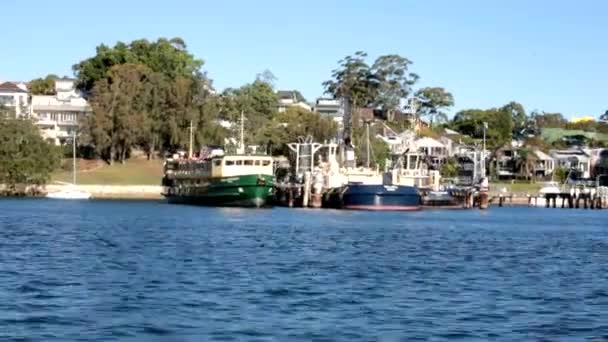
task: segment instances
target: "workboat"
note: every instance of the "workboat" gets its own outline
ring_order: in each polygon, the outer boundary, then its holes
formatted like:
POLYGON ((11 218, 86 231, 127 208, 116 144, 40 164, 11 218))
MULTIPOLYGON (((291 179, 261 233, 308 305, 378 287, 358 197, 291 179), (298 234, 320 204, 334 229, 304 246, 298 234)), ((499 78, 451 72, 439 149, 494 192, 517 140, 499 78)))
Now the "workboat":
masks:
POLYGON ((269 205, 269 199, 273 194, 274 181, 272 157, 264 155, 248 155, 244 154, 226 155, 222 153, 203 158, 186 158, 175 156, 165 161, 164 169, 163 186, 163 195, 169 203, 182 204, 190 204, 208 206, 261 207, 269 205))
POLYGON ((359 210, 398 211, 406 211, 417 210, 421 208, 421 197, 416 187, 409 186, 373 184, 350 183, 332 190, 326 194, 324 206, 329 208, 359 210))

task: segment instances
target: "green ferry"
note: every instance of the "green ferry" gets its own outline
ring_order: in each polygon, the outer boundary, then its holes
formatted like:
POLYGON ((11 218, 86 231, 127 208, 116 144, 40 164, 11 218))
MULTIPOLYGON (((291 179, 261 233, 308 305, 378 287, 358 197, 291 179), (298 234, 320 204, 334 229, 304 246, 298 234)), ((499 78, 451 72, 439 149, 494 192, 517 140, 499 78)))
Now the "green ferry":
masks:
POLYGON ((163 186, 163 195, 169 203, 201 205, 206 206, 247 207, 264 207, 270 205, 274 190, 273 161, 272 156, 260 155, 226 155, 222 154, 198 159, 192 159, 175 156, 165 161, 164 169, 163 186))

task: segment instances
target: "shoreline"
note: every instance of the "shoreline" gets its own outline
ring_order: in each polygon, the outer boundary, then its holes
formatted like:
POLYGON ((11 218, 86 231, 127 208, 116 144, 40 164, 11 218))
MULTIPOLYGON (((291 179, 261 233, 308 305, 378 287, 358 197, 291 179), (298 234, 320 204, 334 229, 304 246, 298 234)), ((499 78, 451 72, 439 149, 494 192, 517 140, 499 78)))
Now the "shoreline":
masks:
POLYGON ((66 185, 48 184, 43 189, 44 194, 54 192, 71 189, 75 189, 90 192, 92 199, 102 199, 145 200, 161 200, 164 198, 161 194, 162 190, 162 186, 152 185, 79 185, 75 186, 71 185, 66 185))

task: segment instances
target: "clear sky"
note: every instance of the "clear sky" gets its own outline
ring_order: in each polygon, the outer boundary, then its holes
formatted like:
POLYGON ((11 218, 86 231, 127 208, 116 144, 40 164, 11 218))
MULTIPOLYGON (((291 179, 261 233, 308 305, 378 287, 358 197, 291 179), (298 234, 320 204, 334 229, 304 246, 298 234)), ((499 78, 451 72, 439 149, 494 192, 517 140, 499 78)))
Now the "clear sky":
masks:
POLYGON ((414 61, 412 70, 421 76, 420 86, 443 86, 454 94, 456 103, 454 110, 500 106, 512 100, 520 102, 529 110, 559 111, 570 117, 586 115, 596 116, 608 109, 608 1, 602 0, 521 0, 499 1, 477 0, 368 0, 247 1, 127 0, 82 1, 2 0, 0 19, 3 29, 0 51, 0 80, 26 80, 51 73, 72 76, 71 65, 94 54, 97 44, 137 39, 182 36, 191 52, 205 61, 204 68, 213 80, 216 88, 235 87, 254 80, 256 74, 268 68, 277 78, 277 89, 300 89, 309 101, 323 94, 322 82, 329 78, 339 59, 358 50, 367 51, 372 59, 381 54, 398 53, 414 61))

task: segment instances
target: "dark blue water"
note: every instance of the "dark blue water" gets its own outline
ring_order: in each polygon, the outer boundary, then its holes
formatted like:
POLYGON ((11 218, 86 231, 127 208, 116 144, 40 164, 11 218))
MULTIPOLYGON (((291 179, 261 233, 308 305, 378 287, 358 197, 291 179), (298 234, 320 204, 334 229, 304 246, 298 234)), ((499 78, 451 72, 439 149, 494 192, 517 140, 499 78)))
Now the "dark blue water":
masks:
POLYGON ((552 341, 598 341, 608 339, 608 211, 515 208, 498 208, 487 211, 429 211, 413 213, 382 213, 281 209, 263 210, 213 209, 144 202, 17 200, 0 200, 0 341, 409 341, 422 340, 505 341, 543 340, 552 341))

